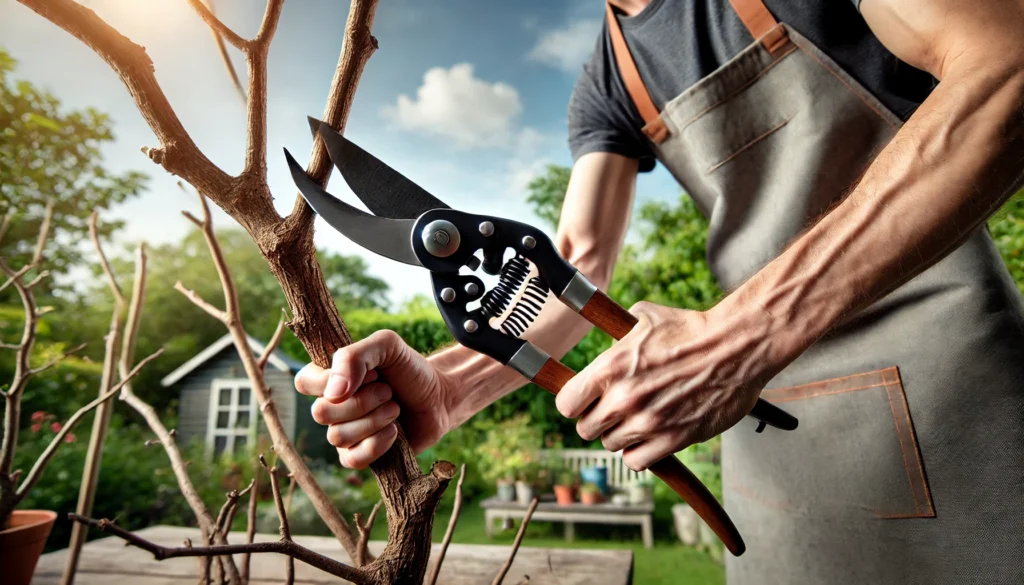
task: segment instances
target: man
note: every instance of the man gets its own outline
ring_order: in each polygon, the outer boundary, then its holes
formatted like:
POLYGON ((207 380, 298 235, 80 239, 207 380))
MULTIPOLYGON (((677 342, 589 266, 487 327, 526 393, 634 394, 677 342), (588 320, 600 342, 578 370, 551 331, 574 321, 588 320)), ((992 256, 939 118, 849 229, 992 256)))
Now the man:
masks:
MULTIPOLYGON (((983 224, 1021 183, 1024 153, 1024 0, 864 0, 857 5, 833 0, 613 0, 596 50, 577 83, 570 108, 570 142, 576 159, 556 239, 562 253, 600 288, 607 285, 627 227, 636 175, 661 161, 710 218, 708 258, 716 277, 731 294, 705 313, 640 303, 632 308, 638 327, 567 384, 554 402, 586 440, 599 438, 634 470, 722 432, 725 505, 749 545, 746 555, 726 560, 729 583, 1022 583, 1024 575, 1024 308, 983 224), (797 431, 755 433, 751 420, 738 424, 762 393, 801 419, 797 431)), ((381 332, 338 352, 329 372, 309 365, 296 379, 299 391, 320 397, 312 408, 345 467, 364 468, 392 445, 398 415, 415 449, 422 449, 525 381, 493 360, 457 346, 424 359, 390 332, 381 332)), ((554 356, 563 355, 590 327, 558 303, 550 303, 526 336, 554 356)))

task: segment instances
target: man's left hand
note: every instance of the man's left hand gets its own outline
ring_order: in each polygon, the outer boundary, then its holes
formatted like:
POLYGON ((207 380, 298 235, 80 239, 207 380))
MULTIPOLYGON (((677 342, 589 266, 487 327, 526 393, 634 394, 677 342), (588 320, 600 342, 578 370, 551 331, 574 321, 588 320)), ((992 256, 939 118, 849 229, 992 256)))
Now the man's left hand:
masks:
POLYGON ((595 360, 564 386, 555 401, 559 412, 569 418, 579 417, 576 430, 584 440, 593 440, 600 436, 606 449, 613 452, 623 449, 624 464, 639 472, 667 455, 711 438, 733 426, 751 410, 764 386, 785 365, 774 363, 769 323, 733 313, 714 309, 704 312, 677 309, 641 302, 629 309, 640 320, 630 333, 595 360))

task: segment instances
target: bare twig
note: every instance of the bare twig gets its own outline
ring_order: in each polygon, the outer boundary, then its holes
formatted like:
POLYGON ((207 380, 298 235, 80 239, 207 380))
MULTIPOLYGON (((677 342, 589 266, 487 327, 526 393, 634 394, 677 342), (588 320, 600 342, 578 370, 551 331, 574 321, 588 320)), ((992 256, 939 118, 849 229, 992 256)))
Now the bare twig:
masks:
MULTIPOLYGON (((259 474, 257 470, 254 476, 249 497, 247 513, 247 544, 253 544, 256 528, 256 515, 258 499, 259 485, 259 474)), ((242 558, 241 577, 243 585, 248 585, 249 581, 250 553, 245 553, 242 558)))
POLYGON ((291 510, 291 505, 293 497, 297 483, 294 478, 289 473, 289 485, 287 493, 285 497, 285 507, 286 513, 290 514, 291 510))
POLYGON ((344 564, 290 541, 281 540, 273 542, 228 545, 168 547, 158 545, 120 528, 107 519, 97 520, 73 514, 68 515, 71 520, 108 532, 124 540, 132 545, 152 553, 156 560, 183 557, 224 556, 246 553, 279 553, 301 561, 330 574, 340 577, 358 585, 376 585, 376 581, 364 571, 344 564))
POLYGON ((98 219, 98 212, 94 211, 90 216, 89 223, 89 230, 94 249, 98 255, 102 270, 107 280, 108 286, 115 298, 116 303, 123 304, 125 300, 108 261, 104 252, 99 238, 97 225, 98 219))
POLYGON ((453 536, 454 531, 461 509, 463 498, 463 492, 462 488, 465 477, 466 464, 461 464, 460 469, 459 478, 457 482, 452 514, 441 545, 437 559, 431 571, 428 579, 425 585, 435 585, 449 545, 453 536))
POLYGON ((249 42, 236 33, 228 27, 214 15, 213 11, 201 0, 188 0, 190 4, 193 8, 212 30, 221 36, 238 49, 244 51, 246 50, 249 42))
POLYGON ((45 371, 53 367, 66 358, 80 351, 86 347, 88 343, 83 343, 63 352, 58 356, 45 363, 44 365, 34 368, 29 371, 30 375, 36 375, 45 371))
POLYGON ((265 371, 266 366, 271 356, 279 345, 283 337, 285 321, 285 312, 282 308, 282 314, 274 333, 265 348, 257 363, 257 367, 261 372, 265 371))
MULTIPOLYGON (((239 79, 238 74, 227 50, 224 38, 215 28, 211 27, 210 29, 215 41, 218 51, 231 79, 232 83, 239 95, 243 105, 247 104, 247 97, 239 79)), ((216 13, 213 0, 203 0, 212 14, 216 13)))
POLYGON ((356 566, 364 566, 367 561, 368 546, 370 533, 375 522, 375 520, 383 501, 381 500, 376 503, 364 523, 361 518, 361 514, 358 513, 354 514, 354 524, 356 525, 359 535, 357 546, 356 566))
POLYGON ((507 573, 512 565, 525 533, 527 527, 538 504, 538 497, 535 496, 526 512, 514 542, 508 558, 491 585, 501 585, 507 573))
POLYGON ((75 426, 81 418, 94 408, 112 397, 126 384, 148 363, 163 353, 163 347, 146 358, 140 361, 130 373, 127 378, 115 386, 109 391, 81 408, 65 422, 35 463, 18 490, 17 497, 20 501, 31 490, 38 481, 50 460, 65 437, 75 426))
MULTIPOLYGON (((261 453, 259 460, 262 466, 268 471, 274 499, 280 522, 280 532, 281 540, 290 542, 292 540, 284 504, 280 489, 277 473, 277 466, 269 467, 261 453)), ((294 581, 294 559, 290 556, 287 563, 287 568, 286 585, 293 585, 294 581)))

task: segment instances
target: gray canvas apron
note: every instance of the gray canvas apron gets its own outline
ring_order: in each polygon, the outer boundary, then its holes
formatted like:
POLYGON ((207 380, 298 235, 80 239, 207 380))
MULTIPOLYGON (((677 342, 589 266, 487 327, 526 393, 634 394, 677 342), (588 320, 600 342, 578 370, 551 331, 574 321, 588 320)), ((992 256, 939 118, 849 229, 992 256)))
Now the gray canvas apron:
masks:
MULTIPOLYGON (((1024 583, 1024 305, 985 227, 949 256, 828 334, 773 380, 761 396, 784 407, 801 421, 798 430, 754 432, 755 423, 746 419, 723 435, 724 504, 746 540, 748 552, 725 562, 730 585, 871 583, 1024 583)), ((708 260, 722 287, 732 290, 782 251, 788 243, 847 192, 900 127, 902 121, 798 32, 776 21, 760 0, 730 0, 756 42, 657 111, 641 81, 609 5, 609 28, 618 66, 657 155, 709 219, 708 260)))

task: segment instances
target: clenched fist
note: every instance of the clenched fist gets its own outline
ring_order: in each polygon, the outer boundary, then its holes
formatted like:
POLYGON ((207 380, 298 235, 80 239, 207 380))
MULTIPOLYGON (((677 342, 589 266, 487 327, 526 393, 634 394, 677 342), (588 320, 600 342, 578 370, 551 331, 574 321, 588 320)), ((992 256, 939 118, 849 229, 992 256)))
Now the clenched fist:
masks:
POLYGON ((340 461, 343 466, 354 469, 365 468, 388 450, 397 436, 396 420, 400 421, 412 448, 418 453, 438 441, 449 428, 448 388, 453 385, 421 355, 392 331, 383 330, 336 352, 329 371, 310 363, 296 375, 295 386, 300 393, 318 397, 311 408, 314 421, 327 426, 327 439, 338 451, 340 461))

